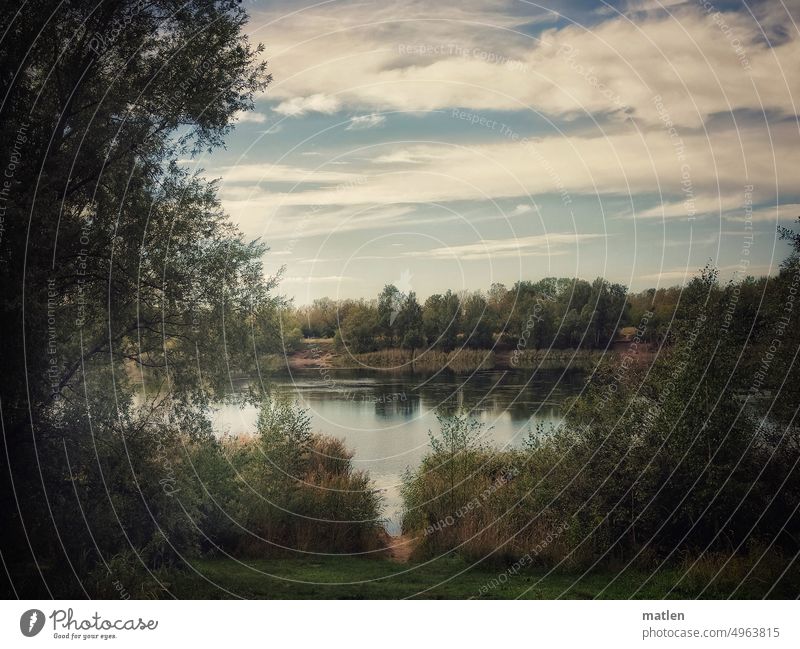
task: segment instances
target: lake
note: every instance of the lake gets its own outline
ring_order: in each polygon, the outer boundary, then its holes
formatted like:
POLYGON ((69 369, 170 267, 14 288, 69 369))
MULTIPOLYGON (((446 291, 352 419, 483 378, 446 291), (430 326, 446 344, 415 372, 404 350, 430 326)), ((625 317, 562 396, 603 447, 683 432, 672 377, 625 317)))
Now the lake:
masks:
MULTIPOLYGON (((499 447, 520 445, 537 424, 559 424, 562 416, 562 404, 565 398, 579 394, 585 384, 586 373, 577 370, 481 371, 466 375, 440 373, 433 375, 402 375, 376 371, 330 370, 308 369, 271 375, 266 386, 273 394, 292 397, 311 414, 314 430, 344 439, 348 448, 354 452, 354 468, 368 470, 377 488, 382 490, 385 502, 386 526, 390 533, 398 533, 401 507, 400 486, 402 473, 408 468, 416 468, 428 450, 429 430, 438 431, 437 413, 470 413, 487 425, 487 438, 499 447)), ((251 433, 255 431, 257 407, 237 404, 217 403, 213 420, 217 433, 251 433)), ((247 389, 245 381, 235 385, 235 389, 247 389)))

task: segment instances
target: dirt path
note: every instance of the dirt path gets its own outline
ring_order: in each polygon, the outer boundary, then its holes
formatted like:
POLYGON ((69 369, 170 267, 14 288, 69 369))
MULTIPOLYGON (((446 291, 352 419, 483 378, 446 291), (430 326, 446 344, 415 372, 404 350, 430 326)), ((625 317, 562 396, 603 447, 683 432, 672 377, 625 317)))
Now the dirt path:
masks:
POLYGON ((332 359, 334 355, 333 339, 306 339, 301 349, 287 356, 287 360, 289 367, 293 369, 326 369, 332 367, 332 359))
POLYGON ((328 353, 316 355, 308 351, 304 350, 288 356, 288 364, 291 369, 326 369, 332 367, 332 362, 333 354, 328 353))
POLYGON ((393 561, 400 563, 408 562, 413 551, 416 545, 416 541, 415 537, 408 535, 391 536, 387 534, 387 546, 388 558, 393 561))

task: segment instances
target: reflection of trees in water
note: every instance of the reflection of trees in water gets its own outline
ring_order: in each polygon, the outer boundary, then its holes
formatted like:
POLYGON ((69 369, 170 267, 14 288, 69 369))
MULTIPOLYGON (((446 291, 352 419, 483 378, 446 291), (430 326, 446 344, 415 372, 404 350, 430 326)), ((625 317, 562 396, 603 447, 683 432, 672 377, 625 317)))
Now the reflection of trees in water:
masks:
POLYGON ((409 417, 420 411, 420 399, 419 395, 407 393, 388 393, 383 395, 376 395, 374 403, 375 413, 378 417, 391 418, 398 416, 409 417), (403 398, 399 397, 402 394, 403 398))
POLYGON ((474 416, 482 414, 498 414, 506 411, 513 420, 527 420, 534 416, 541 419, 558 419, 561 415, 561 405, 557 403, 536 403, 523 396, 514 401, 512 395, 506 395, 480 400, 476 398, 471 399, 461 398, 464 392, 460 392, 443 401, 432 403, 438 415, 449 416, 469 413, 474 416))
POLYGON ((358 407, 368 407, 380 418, 412 418, 423 408, 447 416, 469 413, 474 415, 507 413, 516 421, 526 420, 533 416, 542 419, 560 419, 563 398, 578 394, 584 382, 585 374, 581 372, 562 373, 554 370, 541 370, 534 373, 521 371, 511 372, 494 371, 475 373, 468 376, 442 373, 434 377, 367 372, 336 371, 332 384, 323 384, 316 374, 298 374, 291 383, 277 384, 277 393, 299 394, 307 401, 333 401, 349 402, 358 407))
POLYGON ((512 419, 523 420, 533 417, 555 419, 560 417, 563 399, 578 392, 583 383, 583 376, 573 372, 562 377, 560 372, 541 372, 526 384, 529 375, 509 372, 476 374, 467 378, 451 376, 421 386, 420 394, 425 405, 436 409, 437 413, 447 416, 466 413, 478 414, 508 412, 512 419))

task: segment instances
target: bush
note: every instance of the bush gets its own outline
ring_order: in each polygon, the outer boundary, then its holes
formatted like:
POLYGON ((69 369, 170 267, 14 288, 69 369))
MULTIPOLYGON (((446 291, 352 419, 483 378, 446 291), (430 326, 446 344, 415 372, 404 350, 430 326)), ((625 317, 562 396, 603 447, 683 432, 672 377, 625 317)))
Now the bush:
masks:
MULTIPOLYGON (((705 435, 714 436, 715 425, 723 425, 730 436, 716 441, 718 467, 708 464, 709 445, 685 443, 680 423, 668 417, 677 439, 665 445, 662 424, 656 421, 649 430, 640 425, 647 400, 634 400, 621 386, 612 398, 596 385, 575 406, 567 424, 551 431, 537 430, 523 449, 498 451, 487 444, 481 424, 466 417, 440 418, 441 434, 431 437, 431 449, 418 469, 405 475, 403 531, 418 538, 417 558, 428 558, 452 551, 474 560, 487 558, 568 569, 602 566, 617 569, 630 563, 642 567, 684 566, 690 590, 708 584, 711 592, 729 592, 738 588, 740 597, 765 592, 776 583, 775 593, 796 594, 800 575, 796 569, 781 577, 797 550, 796 496, 787 483, 798 457, 796 440, 777 443, 771 427, 757 426, 746 441, 725 413, 711 417, 705 435), (627 415, 621 403, 634 403, 627 415), (662 467, 668 468, 668 477, 661 478, 662 467), (615 416, 605 417, 604 406, 615 416)), ((608 376, 601 371, 598 380, 603 385, 608 376)), ((664 363, 674 366, 674 357, 664 363)))
POLYGON ((555 541, 562 536, 567 526, 546 508, 547 489, 537 489, 547 466, 536 443, 532 443, 527 450, 505 450, 499 452, 489 446, 486 439, 487 432, 480 423, 465 416, 439 417, 440 431, 438 436, 431 434, 431 450, 417 470, 405 475, 403 489, 404 508, 403 530, 418 537, 417 554, 422 558, 453 550, 473 559, 488 557, 509 560, 534 552, 538 557, 552 552, 555 541))
POLYGON ((267 402, 262 408, 256 436, 214 438, 210 435, 177 433, 171 424, 150 424, 146 418, 129 421, 124 435, 116 435, 96 424, 94 445, 72 452, 71 459, 87 467, 71 486, 92 526, 90 537, 82 518, 61 521, 63 544, 82 583, 57 566, 42 566, 61 593, 111 598, 146 598, 163 596, 168 585, 163 577, 193 558, 218 553, 259 557, 286 556, 299 552, 356 553, 382 548, 381 501, 367 474, 352 469, 352 455, 339 440, 312 433, 308 414, 292 405, 267 402), (78 456, 79 450, 94 454, 94 463, 78 456))
POLYGON ((380 547, 380 499, 367 474, 352 469, 352 455, 339 440, 311 432, 309 416, 303 411, 286 403, 268 403, 262 408, 256 437, 248 440, 229 440, 230 456, 234 457, 241 486, 239 509, 244 513, 243 528, 237 549, 254 556, 270 556, 296 552, 352 553, 369 551, 380 547))

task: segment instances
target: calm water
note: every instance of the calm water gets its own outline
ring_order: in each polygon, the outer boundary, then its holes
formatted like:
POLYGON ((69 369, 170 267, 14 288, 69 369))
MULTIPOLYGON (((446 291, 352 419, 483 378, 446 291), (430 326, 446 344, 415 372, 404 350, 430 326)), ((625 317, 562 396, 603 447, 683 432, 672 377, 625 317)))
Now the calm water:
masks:
MULTIPOLYGON (((532 372, 485 371, 466 376, 443 375, 427 376, 332 370, 325 376, 318 370, 310 369, 269 377, 269 389, 276 394, 293 396, 300 405, 308 409, 312 418, 314 430, 342 438, 354 453, 354 467, 368 470, 378 488, 384 490, 389 532, 396 532, 401 506, 399 491, 401 475, 406 468, 416 468, 428 449, 428 429, 438 430, 436 413, 469 412, 492 429, 486 434, 498 447, 519 445, 538 422, 557 424, 561 418, 563 399, 580 393, 586 377, 581 372, 553 370, 532 372)), ((257 407, 217 403, 214 424, 217 431, 237 434, 255 431, 257 407)), ((246 381, 237 387, 246 388, 246 381)))

